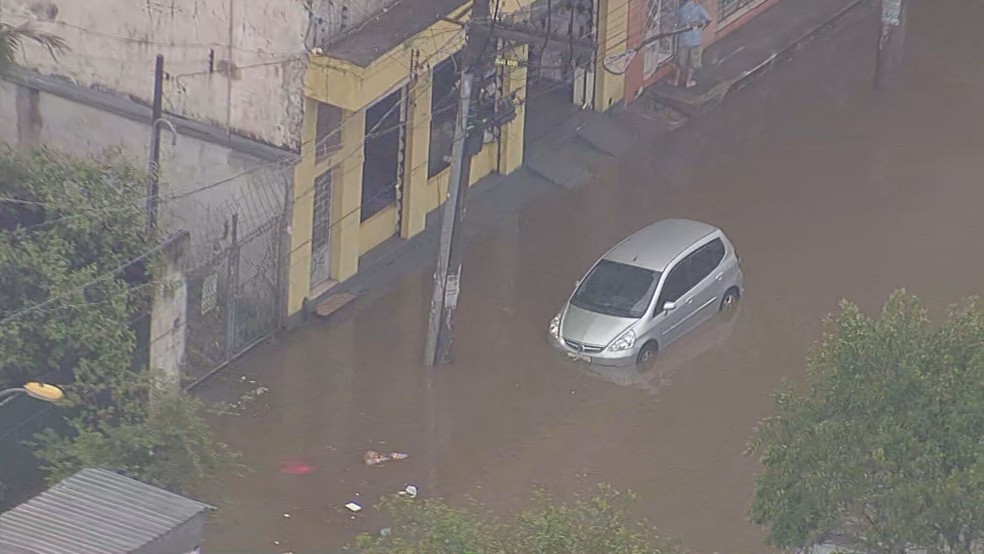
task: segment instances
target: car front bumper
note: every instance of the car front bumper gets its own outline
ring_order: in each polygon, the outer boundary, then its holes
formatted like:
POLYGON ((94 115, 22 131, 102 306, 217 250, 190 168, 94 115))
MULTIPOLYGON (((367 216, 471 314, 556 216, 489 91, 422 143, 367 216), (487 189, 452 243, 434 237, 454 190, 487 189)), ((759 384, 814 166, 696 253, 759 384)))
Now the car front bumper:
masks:
POLYGON ((625 351, 613 352, 605 350, 595 353, 587 353, 576 350, 566 345, 563 341, 552 336, 548 336, 548 340, 554 349, 565 354, 569 359, 587 364, 610 367, 619 367, 634 366, 636 361, 637 351, 635 347, 625 351))

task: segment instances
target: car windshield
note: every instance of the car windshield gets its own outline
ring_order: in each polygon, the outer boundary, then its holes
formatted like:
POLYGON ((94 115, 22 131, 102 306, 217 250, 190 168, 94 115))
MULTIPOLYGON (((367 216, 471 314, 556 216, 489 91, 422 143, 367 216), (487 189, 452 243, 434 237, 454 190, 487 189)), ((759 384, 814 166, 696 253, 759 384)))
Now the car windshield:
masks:
POLYGON ((660 276, 658 272, 639 267, 602 259, 591 271, 577 289, 571 300, 572 304, 583 309, 608 315, 620 317, 638 318, 644 315, 651 301, 660 276))

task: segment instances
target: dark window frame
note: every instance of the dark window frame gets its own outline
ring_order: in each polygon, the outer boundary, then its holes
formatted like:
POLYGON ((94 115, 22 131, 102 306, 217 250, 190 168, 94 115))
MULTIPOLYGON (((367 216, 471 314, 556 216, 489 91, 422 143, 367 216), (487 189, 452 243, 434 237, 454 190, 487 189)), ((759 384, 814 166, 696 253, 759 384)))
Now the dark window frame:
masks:
POLYGON ((757 4, 762 2, 764 0, 719 0, 719 6, 718 17, 719 21, 723 21, 727 19, 743 9, 757 4))

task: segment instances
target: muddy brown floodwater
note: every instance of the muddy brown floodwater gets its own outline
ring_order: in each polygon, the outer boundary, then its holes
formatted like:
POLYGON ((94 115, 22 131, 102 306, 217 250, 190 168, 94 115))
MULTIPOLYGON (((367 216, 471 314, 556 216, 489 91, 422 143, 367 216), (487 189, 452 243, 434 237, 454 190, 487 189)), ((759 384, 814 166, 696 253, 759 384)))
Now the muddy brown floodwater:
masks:
POLYGON ((700 552, 763 553, 763 533, 746 519, 757 463, 742 453, 755 422, 771 412, 770 395, 781 379, 802 377, 806 348, 819 337, 822 319, 845 297, 876 310, 894 288, 904 287, 924 298, 933 311, 983 289, 984 187, 984 72, 979 71, 984 45, 979 29, 984 7, 974 0, 914 4, 909 26, 907 61, 897 91, 878 95, 871 90, 878 20, 866 18, 835 31, 729 100, 722 108, 615 164, 596 181, 576 191, 557 190, 469 243, 453 365, 430 374, 421 365, 431 268, 404 275, 392 291, 334 323, 312 325, 254 353, 203 388, 206 398, 235 396, 259 385, 268 389, 242 416, 218 418, 217 431, 243 456, 240 467, 226 473, 201 491, 221 507, 208 529, 206 552, 326 552, 351 540, 359 530, 378 531, 383 522, 370 511, 354 519, 341 507, 351 500, 367 506, 412 482, 423 494, 458 501, 474 496, 506 516, 529 501, 532 486, 541 486, 563 499, 603 481, 639 493, 638 513, 700 552), (553 352, 545 342, 546 326, 590 263, 618 240, 657 219, 684 216, 714 223, 728 232, 742 257, 748 291, 734 325, 717 322, 661 353, 658 367, 647 374, 590 373, 553 352), (409 452, 411 458, 374 468, 361 463, 368 449, 409 452), (311 465, 306 476, 280 473, 284 460, 311 465))

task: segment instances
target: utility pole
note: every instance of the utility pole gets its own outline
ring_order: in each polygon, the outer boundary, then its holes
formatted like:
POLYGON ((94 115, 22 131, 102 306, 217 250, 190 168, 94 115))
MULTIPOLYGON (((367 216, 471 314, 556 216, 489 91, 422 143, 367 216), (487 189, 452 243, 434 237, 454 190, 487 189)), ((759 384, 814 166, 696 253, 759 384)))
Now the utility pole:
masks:
POLYGON ((880 90, 887 89, 903 57, 905 28, 906 24, 906 10, 903 0, 882 0, 881 27, 876 60, 875 88, 880 90))
POLYGON ((164 56, 159 53, 156 57, 152 108, 151 129, 147 190, 147 201, 148 235, 152 237, 157 228, 158 210, 159 178, 160 148, 160 129, 159 124, 162 119, 162 112, 164 68, 164 56))
MULTIPOLYGON (((480 87, 473 87, 475 74, 483 83, 488 64, 484 58, 490 44, 496 38, 491 34, 480 34, 470 23, 467 30, 466 55, 459 83, 459 104, 452 150, 452 164, 447 196, 443 209, 438 263, 434 278, 434 285, 425 351, 425 363, 430 366, 449 363, 453 338, 454 317, 460 289, 464 236, 457 232, 463 219, 466 198, 470 183, 470 169, 472 158, 481 148, 485 134, 484 125, 471 126, 470 121, 470 107, 477 101, 480 87)), ((489 22, 490 11, 489 0, 473 0, 470 22, 489 22)), ((497 45, 492 45, 492 52, 497 50, 497 45)))

